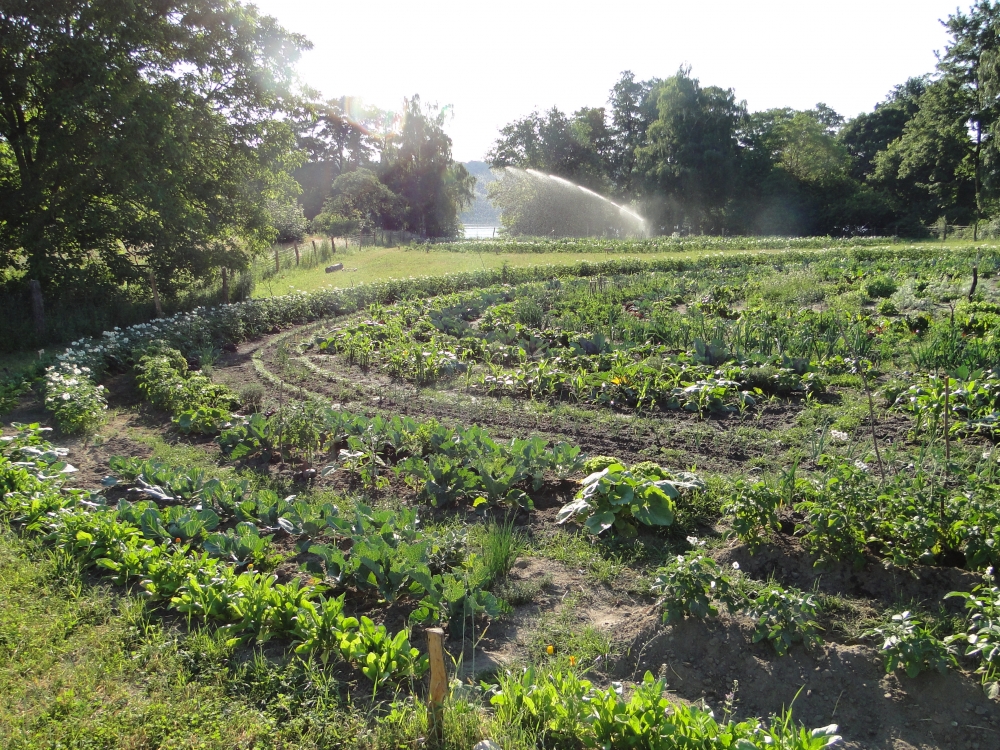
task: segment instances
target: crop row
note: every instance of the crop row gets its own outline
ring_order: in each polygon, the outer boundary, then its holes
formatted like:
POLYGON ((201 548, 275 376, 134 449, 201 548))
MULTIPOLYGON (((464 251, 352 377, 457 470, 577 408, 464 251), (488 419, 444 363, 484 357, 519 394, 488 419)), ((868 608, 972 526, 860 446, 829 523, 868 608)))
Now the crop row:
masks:
POLYGON ((697 251, 745 251, 828 249, 887 248, 900 243, 893 237, 865 237, 843 238, 821 237, 768 237, 663 236, 644 239, 619 239, 595 237, 583 238, 563 238, 527 237, 488 239, 468 239, 444 243, 436 243, 431 247, 437 251, 480 253, 595 253, 610 252, 623 254, 674 253, 697 251))
MULTIPOLYGON (((943 272, 962 267, 976 257, 972 251, 957 251, 944 256, 934 248, 873 249, 859 248, 825 252, 789 251, 784 253, 702 257, 697 259, 657 258, 646 260, 614 260, 601 263, 580 263, 512 269, 508 267, 445 276, 395 280, 342 289, 303 293, 194 310, 168 318, 105 333, 102 338, 75 341, 60 354, 46 375, 45 402, 61 430, 68 432, 91 430, 100 420, 107 402, 97 383, 109 368, 129 366, 153 340, 162 340, 188 356, 203 349, 237 343, 287 326, 359 311, 373 304, 390 304, 405 298, 426 297, 494 286, 573 277, 596 278, 619 275, 628 276, 653 272, 675 274, 691 271, 742 270, 799 263, 829 263, 852 267, 861 264, 876 264, 882 267, 902 263, 931 265, 943 272)), ((979 261, 983 274, 1000 265, 1000 255, 990 249, 981 249, 979 261)))
MULTIPOLYGON (((743 611, 754 622, 754 642, 769 640, 779 655, 786 654, 794 642, 803 642, 808 648, 822 642, 818 620, 821 608, 816 594, 784 587, 772 581, 762 585, 749 580, 736 570, 726 572, 708 555, 696 548, 676 558, 657 571, 653 589, 660 594, 666 622, 674 622, 689 616, 704 618, 718 615, 721 605, 731 612, 743 611)), ((886 615, 880 623, 865 630, 864 637, 877 642, 886 674, 902 668, 911 678, 927 670, 945 671, 958 664, 958 658, 964 657, 980 676, 987 692, 993 699, 1000 696, 1000 590, 989 567, 984 582, 969 592, 950 592, 944 599, 959 598, 965 601, 965 620, 957 629, 947 633, 937 633, 908 611, 886 615)))
POLYGON ((323 659, 338 656, 360 668, 376 689, 388 680, 413 678, 424 671, 427 662, 410 644, 405 629, 393 635, 368 619, 344 616, 344 598, 325 598, 321 587, 301 583, 297 578, 283 585, 272 575, 244 569, 185 544, 181 538, 163 541, 157 531, 163 520, 150 524, 149 507, 108 507, 100 494, 63 488, 63 477, 75 470, 62 460, 63 453, 43 440, 43 431, 33 424, 13 436, 5 436, 0 461, 0 489, 3 493, 2 510, 6 519, 32 533, 43 534, 48 542, 89 566, 111 573, 118 583, 137 583, 150 599, 191 618, 219 623, 234 641, 252 640, 260 643, 274 637, 291 638, 298 653, 323 659), (147 535, 141 527, 144 513, 154 532, 147 535))
MULTIPOLYGON (((64 488, 63 480, 75 470, 62 460, 65 454, 44 441, 44 431, 33 425, 3 437, 0 470, 3 516, 29 533, 43 534, 47 542, 91 567, 108 574, 119 584, 136 583, 149 599, 192 620, 218 623, 231 643, 250 641, 261 643, 274 638, 291 640, 295 653, 322 661, 326 667, 333 658, 355 666, 372 684, 373 692, 388 681, 413 680, 427 669, 427 659, 411 646, 405 629, 393 635, 366 617, 345 616, 345 597, 324 597, 321 587, 301 584, 297 579, 282 585, 273 576, 248 570, 242 571, 205 551, 197 552, 180 538, 162 542, 164 516, 150 513, 155 505, 134 504, 108 508, 97 494, 64 488)), ((499 684, 484 685, 500 722, 594 745, 630 743, 648 746, 684 738, 694 743, 748 749, 779 746, 804 750, 818 750, 840 741, 834 725, 810 731, 793 722, 790 710, 768 721, 718 722, 709 710, 672 703, 665 696, 665 685, 648 674, 628 699, 619 684, 601 692, 574 673, 542 676, 530 669, 518 675, 501 676, 499 684)), ((191 500, 199 495, 232 496, 234 487, 175 477, 175 491, 191 500)), ((163 480, 172 470, 161 465, 119 460, 119 469, 163 480)), ((405 534, 407 524, 385 518, 381 536, 405 534)))

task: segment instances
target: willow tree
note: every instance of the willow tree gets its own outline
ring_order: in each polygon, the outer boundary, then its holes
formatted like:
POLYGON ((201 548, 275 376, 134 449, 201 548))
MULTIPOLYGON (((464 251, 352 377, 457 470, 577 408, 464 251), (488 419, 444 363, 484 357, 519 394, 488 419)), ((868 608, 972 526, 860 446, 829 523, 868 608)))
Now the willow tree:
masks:
POLYGON ((292 103, 292 62, 309 43, 248 6, 229 0, 5 0, 0 6, 0 273, 39 279, 46 288, 60 287, 85 273, 114 283, 143 278, 153 268, 166 289, 221 266, 238 267, 273 236, 266 201, 285 191, 294 147, 293 134, 280 115, 292 103))

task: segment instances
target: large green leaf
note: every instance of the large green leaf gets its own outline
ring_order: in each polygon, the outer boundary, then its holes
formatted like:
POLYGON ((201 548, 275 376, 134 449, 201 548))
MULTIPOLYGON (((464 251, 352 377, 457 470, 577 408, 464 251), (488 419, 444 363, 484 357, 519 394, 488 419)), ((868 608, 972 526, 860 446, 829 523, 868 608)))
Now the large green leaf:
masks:
POLYGON ((598 535, 602 533, 612 526, 615 522, 615 514, 609 510, 598 512, 588 517, 584 524, 593 534, 598 535))
POLYGON ((663 491, 656 487, 649 487, 643 496, 641 503, 633 508, 633 516, 638 522, 651 526, 667 526, 673 524, 675 513, 672 501, 663 491))

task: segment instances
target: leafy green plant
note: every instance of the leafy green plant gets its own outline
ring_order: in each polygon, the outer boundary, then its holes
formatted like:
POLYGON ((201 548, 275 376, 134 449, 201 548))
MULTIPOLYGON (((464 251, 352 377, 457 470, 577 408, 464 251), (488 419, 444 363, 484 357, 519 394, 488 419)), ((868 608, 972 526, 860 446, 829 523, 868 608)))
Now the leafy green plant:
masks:
POLYGON ((958 597, 964 599, 968 619, 967 632, 954 634, 945 639, 946 645, 952 648, 964 648, 964 655, 979 661, 976 671, 981 677, 985 689, 992 699, 1000 696, 1000 588, 992 583, 992 569, 989 569, 989 583, 974 588, 972 592, 951 592, 945 598, 958 597))
POLYGON ((884 658, 886 674, 891 673, 902 666, 908 676, 913 678, 929 668, 944 673, 950 665, 956 663, 952 648, 936 636, 908 611, 892 615, 890 621, 880 626, 867 630, 864 635, 883 641, 880 650, 884 658))
POLYGON ((718 615, 718 603, 724 603, 732 610, 736 605, 730 577, 725 574, 715 560, 696 549, 678 556, 656 572, 652 590, 661 596, 665 622, 675 622, 689 615, 701 618, 718 615))
POLYGON ((664 479, 652 480, 642 476, 636 476, 623 465, 615 463, 585 478, 583 484, 574 501, 564 506, 558 514, 557 523, 565 523, 571 519, 580 520, 591 533, 598 535, 613 527, 616 534, 628 537, 637 535, 636 522, 649 526, 670 526, 673 522, 675 513, 674 500, 680 493, 680 486, 686 484, 664 479))
POLYGON ((780 528, 777 512, 785 500, 781 493, 763 482, 748 484, 740 479, 733 489, 728 500, 723 505, 723 512, 732 516, 733 529, 740 540, 746 544, 752 554, 770 534, 780 528))
POLYGON ((766 638, 770 641, 779 655, 786 655, 794 642, 802 641, 806 646, 814 646, 823 642, 818 632, 821 629, 816 619, 820 610, 815 595, 804 593, 794 588, 784 588, 775 584, 768 584, 754 596, 747 608, 747 613, 755 623, 753 642, 758 642, 766 638))
POLYGON ((62 432, 69 434, 91 431, 99 425, 107 408, 107 403, 103 386, 95 383, 89 367, 62 364, 47 368, 45 379, 45 408, 52 413, 56 424, 62 432))

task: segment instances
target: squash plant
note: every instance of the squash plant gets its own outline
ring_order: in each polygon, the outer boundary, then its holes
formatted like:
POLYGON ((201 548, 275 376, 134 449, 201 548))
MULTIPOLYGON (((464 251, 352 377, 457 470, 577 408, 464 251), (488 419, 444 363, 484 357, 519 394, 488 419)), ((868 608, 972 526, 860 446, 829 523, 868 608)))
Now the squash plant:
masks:
POLYGON ((668 526, 673 524, 675 516, 675 500, 685 486, 694 487, 701 483, 655 478, 631 471, 622 464, 614 463, 586 477, 575 499, 560 510, 556 521, 561 524, 574 519, 581 522, 592 534, 599 535, 613 527, 616 535, 631 537, 637 534, 636 522, 648 526, 668 526))

